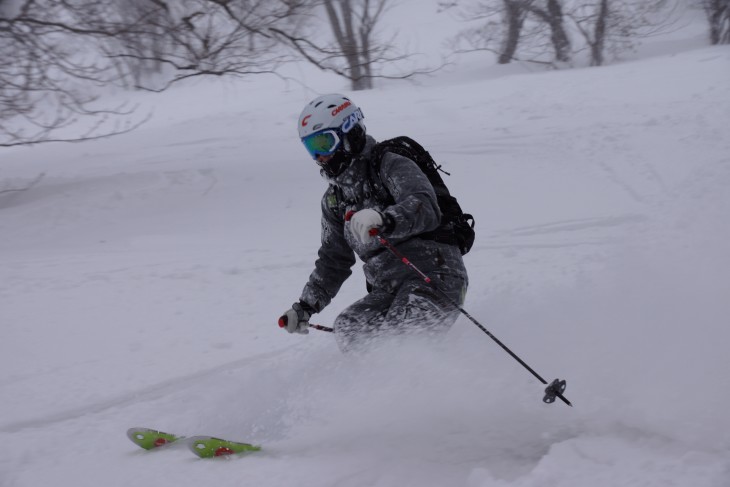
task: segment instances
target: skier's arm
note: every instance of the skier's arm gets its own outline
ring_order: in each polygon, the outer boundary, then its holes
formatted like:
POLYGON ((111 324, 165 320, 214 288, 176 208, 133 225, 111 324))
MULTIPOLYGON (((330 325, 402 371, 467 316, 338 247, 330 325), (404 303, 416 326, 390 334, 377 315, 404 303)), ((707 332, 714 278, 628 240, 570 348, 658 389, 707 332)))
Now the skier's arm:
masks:
POLYGON ((322 201, 322 225, 321 244, 315 264, 315 268, 303 290, 300 300, 308 304, 316 312, 320 312, 328 305, 338 292, 344 282, 352 273, 351 268, 356 261, 355 254, 346 241, 344 235, 344 221, 340 221, 328 206, 325 197, 322 201))
POLYGON ((382 212, 385 220, 383 232, 394 238, 407 238, 436 229, 440 224, 441 215, 433 187, 427 177, 414 162, 409 159, 393 153, 386 153, 383 158, 381 166, 381 179, 389 192, 396 202, 382 212))

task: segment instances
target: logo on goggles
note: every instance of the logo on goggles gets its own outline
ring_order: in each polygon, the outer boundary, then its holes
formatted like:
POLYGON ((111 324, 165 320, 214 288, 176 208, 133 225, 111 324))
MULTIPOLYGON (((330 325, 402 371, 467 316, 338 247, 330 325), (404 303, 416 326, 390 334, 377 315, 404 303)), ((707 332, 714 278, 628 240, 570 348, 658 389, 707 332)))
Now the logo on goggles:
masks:
POLYGON ((359 108, 349 116, 342 124, 341 129, 343 133, 348 133, 358 122, 364 118, 364 116, 359 108))

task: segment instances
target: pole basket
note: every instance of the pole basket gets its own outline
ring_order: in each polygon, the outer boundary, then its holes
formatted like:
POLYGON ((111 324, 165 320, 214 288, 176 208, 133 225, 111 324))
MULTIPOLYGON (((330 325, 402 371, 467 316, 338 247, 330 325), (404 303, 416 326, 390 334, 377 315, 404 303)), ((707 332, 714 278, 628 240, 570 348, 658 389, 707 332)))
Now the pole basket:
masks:
POLYGON ((565 380, 555 379, 551 384, 546 387, 545 391, 545 395, 543 399, 545 403, 551 404, 556 401, 556 397, 562 397, 567 385, 565 380))

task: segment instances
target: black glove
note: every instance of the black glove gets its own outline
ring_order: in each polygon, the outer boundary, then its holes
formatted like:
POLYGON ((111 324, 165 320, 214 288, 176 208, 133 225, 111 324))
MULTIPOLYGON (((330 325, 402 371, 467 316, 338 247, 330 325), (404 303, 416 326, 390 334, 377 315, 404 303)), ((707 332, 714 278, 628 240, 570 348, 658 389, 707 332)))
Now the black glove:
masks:
POLYGON ((279 326, 286 329, 289 333, 309 334, 308 328, 310 325, 309 320, 314 310, 311 306, 304 302, 301 301, 296 303, 279 318, 279 326))

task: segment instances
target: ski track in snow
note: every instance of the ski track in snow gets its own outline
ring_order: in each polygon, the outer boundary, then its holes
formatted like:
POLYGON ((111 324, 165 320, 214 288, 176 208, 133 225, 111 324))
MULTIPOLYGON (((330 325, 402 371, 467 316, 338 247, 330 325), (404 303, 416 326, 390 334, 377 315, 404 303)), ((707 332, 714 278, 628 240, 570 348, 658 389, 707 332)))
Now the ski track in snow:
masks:
POLYGON ((205 369, 195 373, 151 385, 141 389, 94 404, 88 404, 81 408, 66 411, 46 417, 5 424, 0 424, 0 432, 7 433, 18 433, 25 429, 36 428, 45 428, 54 424, 77 419, 87 415, 99 414, 113 408, 122 408, 140 402, 146 402, 158 399, 186 389, 198 386, 208 380, 213 376, 220 374, 221 370, 233 370, 280 355, 290 350, 291 346, 278 351, 256 355, 235 361, 218 365, 210 369, 205 369))

